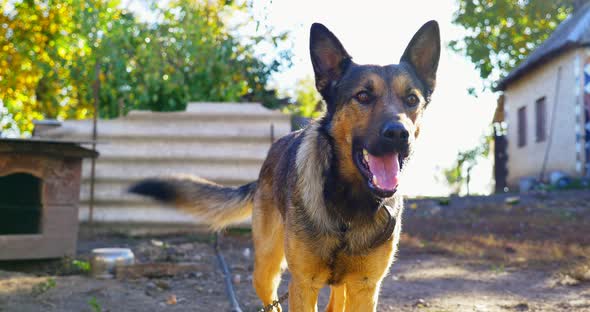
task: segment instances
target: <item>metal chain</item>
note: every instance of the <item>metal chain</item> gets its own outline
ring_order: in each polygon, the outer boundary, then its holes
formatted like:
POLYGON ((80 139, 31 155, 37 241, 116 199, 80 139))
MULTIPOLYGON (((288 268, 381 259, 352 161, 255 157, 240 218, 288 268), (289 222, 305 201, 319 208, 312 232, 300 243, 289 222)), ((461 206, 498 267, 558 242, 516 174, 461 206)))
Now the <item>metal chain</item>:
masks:
POLYGON ((288 297, 288 292, 284 294, 277 300, 275 300, 270 304, 257 311, 262 312, 269 312, 274 311, 275 308, 279 308, 280 303, 283 303, 288 297))

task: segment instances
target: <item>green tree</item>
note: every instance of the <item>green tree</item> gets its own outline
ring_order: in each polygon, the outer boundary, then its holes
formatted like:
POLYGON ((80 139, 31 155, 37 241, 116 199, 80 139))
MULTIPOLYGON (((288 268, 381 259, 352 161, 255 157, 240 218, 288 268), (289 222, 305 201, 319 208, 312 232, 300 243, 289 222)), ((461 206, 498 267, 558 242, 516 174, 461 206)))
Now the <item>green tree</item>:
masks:
POLYGON ((471 171, 477 164, 480 157, 488 157, 490 150, 491 136, 484 136, 481 140, 480 144, 473 148, 468 150, 459 152, 456 160, 453 166, 443 171, 446 181, 451 188, 453 194, 459 194, 464 186, 466 186, 467 196, 470 193, 469 186, 471 175, 471 171))
POLYGON ((315 82, 313 77, 306 77, 296 82, 294 98, 295 98, 295 102, 290 105, 287 110, 291 113, 300 116, 310 118, 315 118, 320 116, 323 109, 322 100, 321 95, 316 91, 315 82))
POLYGON ((466 29, 467 33, 463 38, 449 42, 450 48, 466 56, 475 66, 479 72, 484 84, 484 88, 493 87, 497 79, 506 75, 533 50, 547 38, 552 32, 573 10, 575 1, 578 5, 585 1, 567 0, 524 0, 520 1, 508 0, 458 0, 458 9, 453 16, 453 23, 466 29))
POLYGON ((0 99, 11 114, 14 122, 25 132, 32 131, 31 119, 58 118, 71 113, 72 107, 77 106, 75 117, 82 118, 87 116, 87 106, 78 103, 66 94, 76 93, 75 86, 68 84, 70 73, 68 65, 80 51, 73 34, 75 30, 75 25, 72 18, 75 8, 72 1, 64 1, 58 5, 46 2, 27 1, 15 2, 13 9, 7 9, 8 1, 3 1, 0 17, 0 45, 2 52, 0 56, 0 99))
POLYGON ((270 107, 276 107, 280 101, 268 85, 271 74, 290 64, 290 51, 278 48, 287 38, 287 33, 276 33, 272 28, 260 28, 252 35, 238 35, 237 30, 254 24, 249 2, 175 0, 162 7, 156 0, 151 2, 148 12, 156 18, 142 22, 131 12, 121 7, 118 1, 96 0, 30 0, 12 1, 0 0, 2 4, 0 21, 0 101, 8 109, 1 120, 11 114, 13 122, 3 122, 4 128, 16 123, 23 133, 31 132, 33 119, 53 118, 62 119, 92 117, 95 81, 99 81, 100 116, 104 118, 116 117, 133 109, 148 109, 158 111, 181 110, 190 101, 259 101, 270 107), (255 47, 260 44, 268 44, 278 50, 276 58, 257 54, 255 47))

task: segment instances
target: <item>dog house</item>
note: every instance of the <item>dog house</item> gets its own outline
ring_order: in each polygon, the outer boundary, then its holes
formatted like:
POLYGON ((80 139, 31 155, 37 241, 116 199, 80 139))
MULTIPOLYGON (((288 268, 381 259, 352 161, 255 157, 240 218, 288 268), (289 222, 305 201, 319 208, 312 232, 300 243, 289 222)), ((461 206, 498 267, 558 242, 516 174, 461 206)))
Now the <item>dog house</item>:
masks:
POLYGON ((43 140, 0 139, 0 260, 52 258, 75 254, 78 230, 78 205, 80 189, 82 158, 98 156, 96 152, 79 146, 74 142, 43 140))

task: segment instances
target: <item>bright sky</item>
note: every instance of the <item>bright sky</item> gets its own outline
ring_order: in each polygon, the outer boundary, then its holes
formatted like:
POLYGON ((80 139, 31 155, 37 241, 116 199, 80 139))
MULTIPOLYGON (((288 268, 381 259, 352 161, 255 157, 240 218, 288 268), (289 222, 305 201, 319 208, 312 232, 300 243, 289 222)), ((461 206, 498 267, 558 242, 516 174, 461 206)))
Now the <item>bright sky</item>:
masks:
MULTIPOLYGON (((437 87, 432 98, 432 102, 425 114, 421 132, 412 161, 406 168, 401 184, 405 194, 428 196, 449 195, 449 187, 445 184, 441 169, 451 167, 458 152, 476 146, 489 125, 495 108, 496 96, 488 92, 481 94, 478 99, 468 95, 467 88, 472 87, 479 89, 481 85, 479 76, 471 63, 464 57, 449 50, 446 46, 450 40, 462 38, 463 29, 451 23, 452 16, 457 7, 456 0, 423 0, 403 1, 365 0, 361 1, 315 0, 254 0, 254 10, 258 15, 256 19, 264 26, 270 26, 279 31, 290 30, 289 40, 293 54, 293 67, 274 76, 275 87, 286 92, 293 88, 297 80, 313 74, 312 67, 309 57, 309 28, 313 22, 323 23, 339 38, 356 63, 362 64, 367 63, 384 65, 398 62, 408 42, 421 25, 432 19, 439 21, 443 43, 443 48, 437 76, 437 87)), ((471 193, 490 193, 492 186, 492 160, 484 160, 472 172, 471 193)), ((139 0, 129 0, 128 7, 141 15, 146 14, 145 3, 139 0)), ((274 53, 266 47, 260 47, 261 53, 274 53)), ((252 33, 252 29, 240 29, 245 33, 252 33)))
MULTIPOLYGON (((296 80, 313 74, 308 48, 309 42, 309 27, 314 22, 323 23, 338 37, 357 63, 389 64, 397 63, 407 44, 419 27, 428 20, 435 19, 440 24, 443 47, 437 78, 437 88, 434 93, 432 102, 425 114, 423 126, 413 160, 407 168, 401 184, 406 195, 447 195, 449 191, 441 172, 452 165, 458 151, 467 149, 475 146, 491 121, 497 97, 490 93, 481 94, 477 99, 467 94, 467 87, 481 88, 480 79, 472 64, 465 58, 449 50, 446 45, 450 40, 460 38, 463 30, 450 22, 457 5, 455 0, 436 0, 390 1, 368 0, 359 1, 315 0, 267 0, 256 1, 253 8, 267 18, 262 20, 279 30, 290 30, 293 47, 293 67, 275 77, 277 88, 290 88, 296 80)), ((492 162, 488 161, 472 171, 471 192, 489 193, 492 186, 492 162)))

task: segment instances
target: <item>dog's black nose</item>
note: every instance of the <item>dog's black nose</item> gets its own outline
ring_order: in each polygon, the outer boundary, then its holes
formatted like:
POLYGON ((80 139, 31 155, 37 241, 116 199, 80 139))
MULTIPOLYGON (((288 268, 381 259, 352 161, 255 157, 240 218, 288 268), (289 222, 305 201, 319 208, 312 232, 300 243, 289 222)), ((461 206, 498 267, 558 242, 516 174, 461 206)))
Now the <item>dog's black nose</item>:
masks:
POLYGON ((381 134, 383 137, 389 140, 398 140, 407 141, 409 137, 409 133, 401 123, 397 122, 390 122, 392 123, 387 123, 383 128, 381 134))

